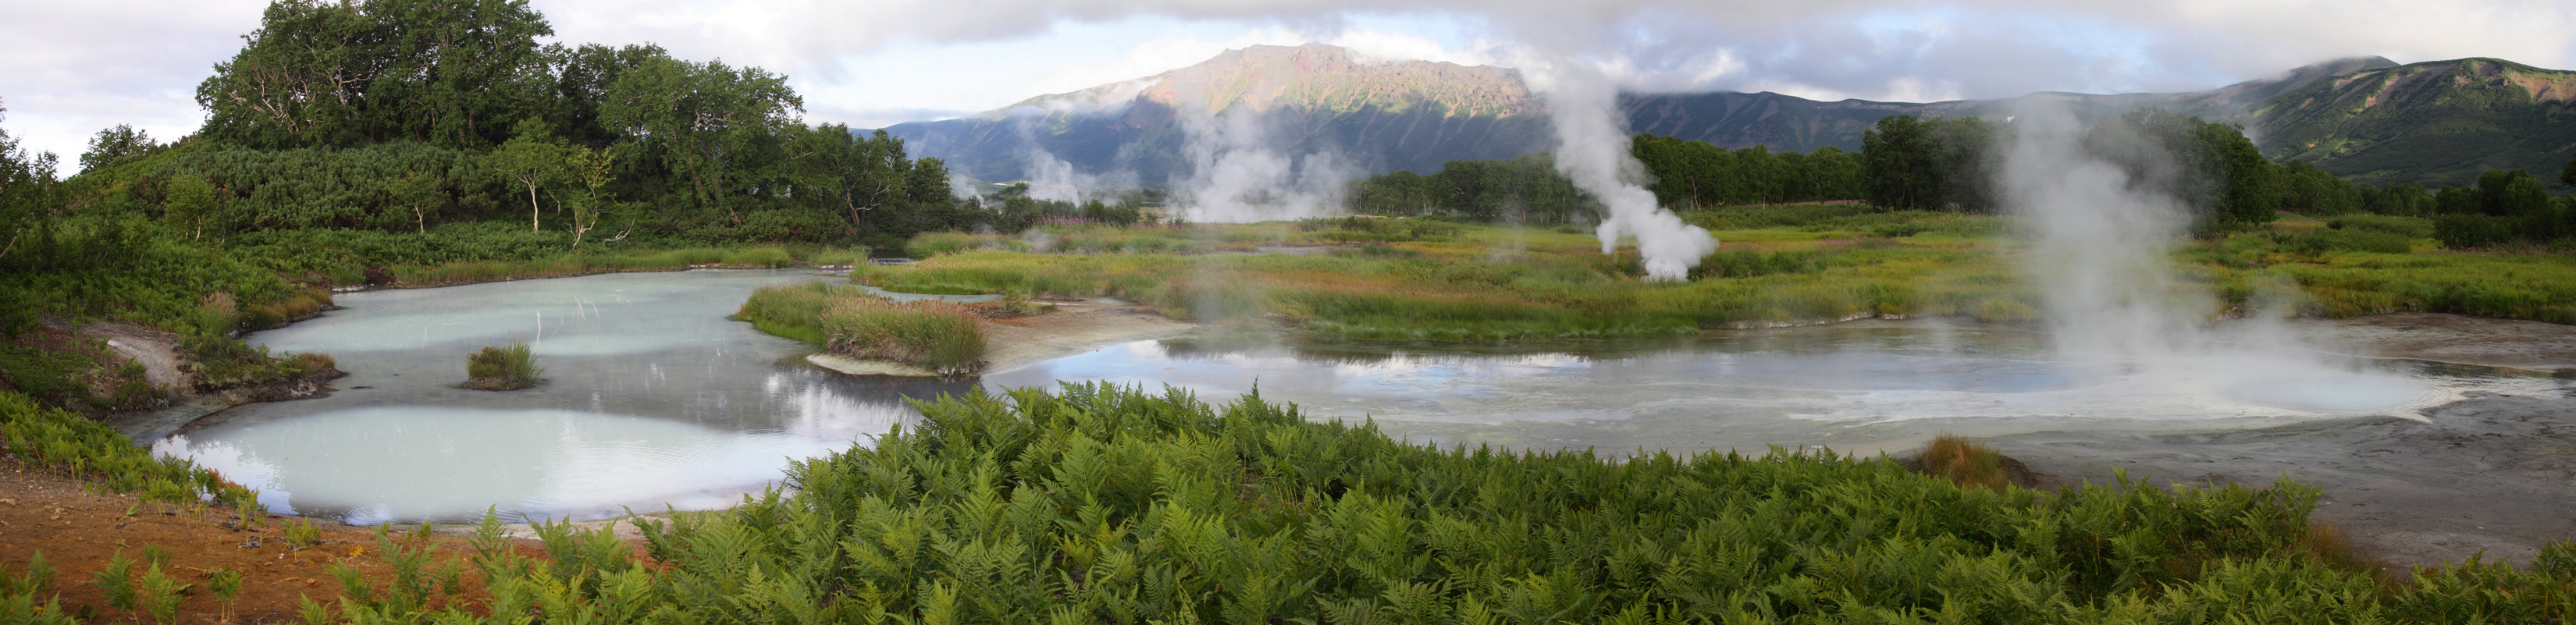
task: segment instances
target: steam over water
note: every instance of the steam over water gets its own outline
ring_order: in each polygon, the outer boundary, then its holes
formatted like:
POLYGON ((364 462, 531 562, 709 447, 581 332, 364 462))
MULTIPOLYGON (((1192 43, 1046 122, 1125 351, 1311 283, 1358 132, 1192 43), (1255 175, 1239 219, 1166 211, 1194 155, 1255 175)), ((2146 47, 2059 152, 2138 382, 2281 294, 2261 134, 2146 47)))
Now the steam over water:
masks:
MULTIPOLYGON (((2190 218, 2189 209, 2173 197, 2137 188, 2121 169, 2087 153, 2071 115, 2042 105, 2019 111, 2004 151, 1998 185, 2007 208, 2022 217, 2031 239, 2025 262, 2028 275, 2045 296, 2044 321, 2070 375, 2082 380, 2124 379, 2142 390, 2240 398, 2323 409, 2369 404, 2368 389, 2403 385, 2404 381, 2348 363, 2335 363, 2288 336, 2281 326, 2255 309, 2253 319, 2217 326, 2208 322, 2217 311, 2215 298, 2203 287, 2177 279, 2171 253, 2182 240, 2190 218)), ((2117 135, 2094 134, 2092 141, 2121 140, 2117 135)))

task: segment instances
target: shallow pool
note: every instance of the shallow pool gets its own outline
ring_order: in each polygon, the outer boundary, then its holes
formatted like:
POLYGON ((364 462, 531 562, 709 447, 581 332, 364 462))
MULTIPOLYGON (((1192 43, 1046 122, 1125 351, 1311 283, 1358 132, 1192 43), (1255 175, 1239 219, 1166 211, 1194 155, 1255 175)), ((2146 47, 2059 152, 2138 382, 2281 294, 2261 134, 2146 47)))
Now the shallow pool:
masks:
POLYGON ((776 483, 791 462, 858 445, 915 416, 904 398, 1074 381, 1181 387, 1213 403, 1251 392, 1301 405, 1311 418, 1373 418, 1389 433, 1422 443, 1677 451, 1824 447, 1862 453, 1915 443, 1937 431, 1976 435, 2068 429, 2197 429, 2247 427, 2354 414, 2404 414, 2448 401, 2467 388, 2543 391, 2554 383, 2477 369, 2293 354, 2213 357, 2152 363, 2100 362, 2057 356, 2044 336, 2018 328, 1870 321, 1826 327, 1738 332, 1698 339, 1541 345, 1396 344, 1319 340, 1220 350, 1150 340, 1108 347, 966 382, 841 376, 803 363, 806 347, 725 318, 759 285, 835 278, 803 270, 623 274, 342 295, 344 310, 250 338, 271 350, 329 352, 349 374, 327 398, 243 406, 218 414, 156 444, 159 452, 187 456, 261 492, 270 508, 359 522, 469 519, 492 507, 514 516, 601 518, 634 511, 720 508, 776 483), (535 389, 498 393, 460 389, 466 353, 512 340, 531 342, 547 383, 535 389))

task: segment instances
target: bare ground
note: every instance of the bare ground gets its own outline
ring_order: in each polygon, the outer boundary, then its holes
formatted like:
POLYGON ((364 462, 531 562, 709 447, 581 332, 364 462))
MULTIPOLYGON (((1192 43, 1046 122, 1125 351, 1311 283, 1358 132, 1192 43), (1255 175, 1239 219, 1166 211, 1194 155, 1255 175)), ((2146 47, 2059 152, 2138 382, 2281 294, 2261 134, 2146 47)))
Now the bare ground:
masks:
MULTIPOLYGON (((2556 393, 2519 396, 2480 392, 2422 413, 2423 420, 2394 417, 2336 419, 2256 430, 2193 432, 2046 432, 1995 437, 1986 442, 2062 484, 2110 482, 2116 468, 2157 483, 2266 484, 2285 478, 2319 487, 2323 494, 2312 518, 2338 527, 2360 551, 2395 566, 2452 564, 2473 556, 2523 563, 2547 542, 2576 540, 2576 403, 2564 382, 2556 393)), ((2338 345, 2363 356, 2425 360, 2536 371, 2556 369, 2563 375, 2576 361, 2576 326, 2431 313, 2405 313, 2345 319, 2294 321, 2293 331, 2317 343, 2338 345)))

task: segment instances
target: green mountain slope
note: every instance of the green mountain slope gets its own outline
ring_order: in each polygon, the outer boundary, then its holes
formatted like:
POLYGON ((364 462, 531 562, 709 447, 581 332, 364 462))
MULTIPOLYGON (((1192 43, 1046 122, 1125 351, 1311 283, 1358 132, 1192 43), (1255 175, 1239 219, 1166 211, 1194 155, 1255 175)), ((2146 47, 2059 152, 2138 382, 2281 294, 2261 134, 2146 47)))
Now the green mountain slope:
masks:
POLYGON ((2496 59, 2474 58, 2367 69, 2305 83, 2283 92, 2236 122, 2245 125, 2271 158, 2308 160, 2323 170, 2371 183, 2411 182, 2465 186, 2488 168, 2527 169, 2551 180, 2576 146, 2576 72, 2542 69, 2496 59))

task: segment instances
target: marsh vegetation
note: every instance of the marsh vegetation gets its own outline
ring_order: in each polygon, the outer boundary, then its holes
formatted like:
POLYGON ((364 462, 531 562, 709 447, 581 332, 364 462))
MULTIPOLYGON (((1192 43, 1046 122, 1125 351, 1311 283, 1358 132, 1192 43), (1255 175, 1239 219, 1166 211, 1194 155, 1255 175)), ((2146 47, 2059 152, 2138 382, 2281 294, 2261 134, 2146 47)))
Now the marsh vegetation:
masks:
POLYGON ((468 378, 461 386, 468 389, 492 391, 506 391, 530 388, 539 384, 543 369, 535 366, 531 345, 522 341, 515 341, 507 345, 486 347, 468 356, 466 369, 468 378))
POLYGON ((751 322, 765 332, 821 346, 829 353, 862 360, 878 360, 914 366, 946 376, 975 374, 983 369, 987 341, 978 316, 959 304, 932 300, 895 302, 853 287, 820 283, 761 287, 748 298, 735 318, 751 322))

